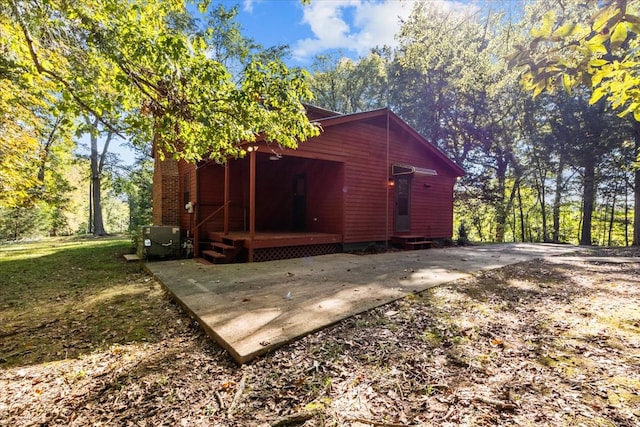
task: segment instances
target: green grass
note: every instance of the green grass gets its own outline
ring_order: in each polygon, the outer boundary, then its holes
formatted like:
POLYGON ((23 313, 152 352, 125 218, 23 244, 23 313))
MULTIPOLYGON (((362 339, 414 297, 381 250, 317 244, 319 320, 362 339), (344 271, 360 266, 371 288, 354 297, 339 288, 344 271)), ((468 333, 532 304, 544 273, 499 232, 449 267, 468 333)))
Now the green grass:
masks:
POLYGON ((157 284, 140 271, 140 264, 124 262, 122 255, 130 251, 130 241, 127 237, 117 238, 110 237, 101 239, 71 238, 51 238, 29 243, 0 245, 0 359, 0 367, 47 362, 80 355, 118 343, 149 341, 156 339, 155 326, 162 316, 156 303, 162 291, 157 284))

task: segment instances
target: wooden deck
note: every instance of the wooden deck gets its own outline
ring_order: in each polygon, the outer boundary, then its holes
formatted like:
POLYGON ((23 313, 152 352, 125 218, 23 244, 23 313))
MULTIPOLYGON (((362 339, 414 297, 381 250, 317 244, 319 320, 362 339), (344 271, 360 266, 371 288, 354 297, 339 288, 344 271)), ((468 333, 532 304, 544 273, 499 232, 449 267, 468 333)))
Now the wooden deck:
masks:
POLYGON ((256 232, 252 238, 248 232, 230 232, 226 235, 222 232, 209 232, 210 236, 215 235, 233 240, 244 240, 244 246, 248 248, 251 247, 255 249, 310 245, 334 243, 332 244, 342 243, 342 235, 338 234, 307 232, 290 232, 268 231, 256 232))
POLYGON ((206 233, 214 248, 213 251, 203 251, 203 256, 215 262, 232 262, 244 259, 249 262, 260 261, 269 261, 281 259, 295 258, 341 252, 342 234, 310 232, 268 231, 255 232, 253 236, 247 232, 230 232, 225 235, 222 231, 206 233), (216 260, 220 256, 213 253, 220 244, 215 242, 221 242, 222 246, 233 245, 243 249, 237 257, 227 258, 223 260, 216 260))

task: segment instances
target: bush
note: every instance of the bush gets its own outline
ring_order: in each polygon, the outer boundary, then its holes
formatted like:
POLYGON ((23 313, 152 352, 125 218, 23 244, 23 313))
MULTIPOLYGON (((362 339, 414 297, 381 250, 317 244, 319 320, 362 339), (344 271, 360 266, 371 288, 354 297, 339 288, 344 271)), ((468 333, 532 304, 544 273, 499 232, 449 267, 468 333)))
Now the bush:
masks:
POLYGON ((464 246, 469 244, 468 236, 467 233, 466 228, 464 223, 461 223, 459 227, 458 228, 458 235, 457 244, 460 246, 464 246))

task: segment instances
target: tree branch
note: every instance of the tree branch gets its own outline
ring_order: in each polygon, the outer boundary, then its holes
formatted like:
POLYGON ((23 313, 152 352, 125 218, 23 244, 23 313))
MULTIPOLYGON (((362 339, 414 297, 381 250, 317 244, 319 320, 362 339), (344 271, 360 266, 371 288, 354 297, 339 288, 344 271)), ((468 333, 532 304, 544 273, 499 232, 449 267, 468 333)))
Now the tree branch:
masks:
POLYGON ((98 169, 99 174, 101 174, 106 160, 106 156, 108 152, 108 148, 114 134, 113 133, 109 131, 107 135, 107 138, 103 147, 99 162, 98 169))
POLYGON ((15 0, 8 0, 13 14, 20 27, 23 34, 29 50, 30 56, 38 73, 48 75, 66 88, 68 92, 80 107, 90 113, 112 132, 117 135, 123 137, 119 130, 94 109, 90 106, 76 94, 71 85, 66 79, 57 73, 43 66, 37 54, 33 38, 16 4, 15 0))
POLYGON ((40 166, 37 177, 38 181, 42 182, 44 181, 45 169, 46 162, 49 155, 50 149, 55 137, 56 132, 58 129, 62 121, 62 117, 57 117, 55 122, 50 132, 48 137, 42 150, 41 156, 41 161, 40 166))

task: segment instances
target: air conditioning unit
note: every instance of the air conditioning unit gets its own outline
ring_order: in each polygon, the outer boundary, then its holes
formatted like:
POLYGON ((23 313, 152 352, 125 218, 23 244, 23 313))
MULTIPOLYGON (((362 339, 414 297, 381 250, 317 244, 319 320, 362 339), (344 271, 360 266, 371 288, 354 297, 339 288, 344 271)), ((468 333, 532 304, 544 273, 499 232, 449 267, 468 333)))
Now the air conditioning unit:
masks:
POLYGON ((181 253, 180 228, 169 226, 142 226, 141 239, 138 246, 138 255, 142 258, 170 258, 179 257, 181 253))

